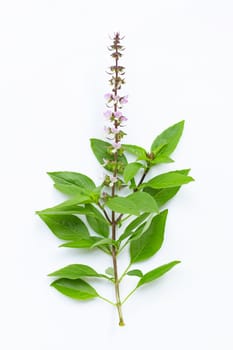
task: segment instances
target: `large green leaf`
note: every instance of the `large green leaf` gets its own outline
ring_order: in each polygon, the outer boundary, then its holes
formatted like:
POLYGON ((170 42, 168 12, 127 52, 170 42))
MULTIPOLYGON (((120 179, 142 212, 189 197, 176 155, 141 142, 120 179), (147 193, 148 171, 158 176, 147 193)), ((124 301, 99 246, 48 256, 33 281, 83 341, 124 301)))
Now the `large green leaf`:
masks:
POLYGON ((50 208, 45 209, 41 211, 39 211, 35 212, 39 215, 41 214, 54 215, 66 215, 75 214, 84 215, 95 216, 95 214, 90 210, 89 209, 79 205, 73 204, 72 205, 73 200, 72 198, 72 200, 68 200, 60 204, 50 208))
MULTIPOLYGON (((156 189, 147 187, 142 190, 150 194, 156 201, 159 207, 163 206, 166 203, 177 194, 178 191, 180 190, 181 186, 177 186, 177 187, 166 188, 160 189, 156 189)), ((188 175, 189 171, 189 169, 184 169, 186 170, 181 170, 179 171, 181 174, 188 175)))
MULTIPOLYGON (((90 141, 91 141, 91 147, 94 154, 101 165, 103 165, 106 159, 110 162, 108 164, 104 166, 104 168, 110 171, 114 170, 110 163, 114 161, 114 154, 111 153, 111 149, 112 145, 109 143, 99 139, 92 138, 90 141)), ((127 164, 127 160, 124 154, 118 154, 118 165, 122 165, 118 167, 118 173, 122 173, 126 164, 127 164)))
POLYGON ((143 165, 139 163, 135 162, 131 163, 130 163, 125 167, 123 175, 124 181, 127 183, 138 173, 139 169, 143 167, 143 165))
POLYGON ((124 150, 125 151, 136 156, 138 160, 146 160, 147 158, 147 154, 145 149, 136 145, 124 144, 122 145, 124 150))
POLYGON ((72 264, 67 266, 49 274, 49 276, 54 276, 62 278, 75 279, 77 279, 83 277, 98 277, 102 276, 95 271, 95 270, 87 265, 81 264, 72 264))
POLYGON ((89 239, 89 233, 87 228, 83 222, 77 217, 73 215, 55 215, 39 214, 40 218, 44 221, 53 233, 59 238, 63 240, 72 240, 89 239))
POLYGON ((181 261, 173 261, 167 264, 166 264, 154 269, 143 275, 137 285, 137 287, 141 286, 145 284, 153 281, 165 274, 167 272, 180 262, 181 261))
POLYGON ((142 261, 147 259, 154 255, 161 247, 164 239, 164 233, 166 221, 167 214, 168 210, 166 210, 157 215, 154 217, 148 229, 136 240, 132 240, 130 246, 130 251, 131 263, 142 261))
POLYGON ((79 194, 86 196, 87 196, 91 195, 89 194, 94 191, 96 187, 94 182, 88 177, 85 175, 79 173, 73 172, 63 171, 65 172, 48 172, 48 175, 53 179, 55 184, 54 185, 57 189, 64 193, 72 195, 79 194))
POLYGON ((96 209, 93 205, 89 204, 88 204, 84 207, 89 211, 90 211, 92 215, 87 215, 86 217, 89 224, 92 229, 97 233, 102 236, 107 237, 109 236, 109 224, 100 212, 100 211, 96 209))
POLYGON ((136 192, 126 197, 115 197, 108 200, 106 204, 110 209, 119 213, 129 214, 138 216, 142 212, 158 212, 158 208, 157 204, 153 198, 148 193, 142 192, 136 192))
POLYGON ((89 284, 81 279, 77 279, 73 280, 74 279, 61 278, 51 283, 51 285, 61 293, 67 296, 75 299, 84 300, 93 298, 98 297, 98 294, 94 288, 89 284))
POLYGON ((165 130, 159 135, 156 137, 152 144, 151 149, 152 152, 157 151, 158 147, 163 146, 161 150, 158 154, 158 156, 169 156, 175 149, 179 141, 183 131, 184 125, 184 121, 180 121, 180 122, 173 125, 165 130))
POLYGON ((177 171, 172 171, 165 173, 159 175, 153 178, 146 183, 140 186, 143 187, 149 187, 157 189, 168 188, 180 186, 188 183, 195 180, 192 177, 185 175, 179 170, 177 171))

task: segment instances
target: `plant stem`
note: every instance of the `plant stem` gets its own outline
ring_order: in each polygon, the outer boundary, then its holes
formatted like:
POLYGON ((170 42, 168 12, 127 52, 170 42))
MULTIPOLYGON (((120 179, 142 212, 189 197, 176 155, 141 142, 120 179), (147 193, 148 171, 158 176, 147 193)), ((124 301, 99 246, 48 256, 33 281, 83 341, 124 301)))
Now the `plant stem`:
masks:
POLYGON ((138 187, 142 184, 146 176, 150 169, 148 166, 147 166, 143 173, 141 178, 137 186, 134 190, 134 192, 137 192, 138 191, 138 187))
POLYGON ((100 295, 98 295, 99 298, 109 303, 114 306, 115 306, 117 305, 108 299, 100 295))
MULTIPOLYGON (((115 291, 116 301, 116 305, 118 312, 119 320, 119 324, 120 326, 124 326, 124 322, 123 318, 122 309, 121 305, 122 305, 120 296, 119 283, 118 271, 117 260, 117 251, 115 246, 112 246, 112 251, 111 249, 114 273, 115 291)), ((118 53, 119 33, 116 33, 114 40, 115 48, 115 82, 113 92, 114 92, 114 96, 117 96, 118 88, 118 58, 119 60, 118 53)), ((116 218, 115 213, 116 212, 112 211, 111 226, 112 224, 112 240, 116 240, 117 222, 116 218)), ((115 167, 113 176, 116 177, 117 175, 118 150, 116 150, 114 154, 114 157, 115 167)), ((111 196, 114 197, 115 195, 116 187, 115 183, 113 183, 111 196)), ((118 108, 117 102, 115 102, 114 105, 114 112, 117 112, 118 108)), ((115 137, 115 142, 117 143, 119 142, 118 135, 116 132, 115 137)), ((118 127, 118 123, 116 119, 114 125, 117 130, 118 127)))

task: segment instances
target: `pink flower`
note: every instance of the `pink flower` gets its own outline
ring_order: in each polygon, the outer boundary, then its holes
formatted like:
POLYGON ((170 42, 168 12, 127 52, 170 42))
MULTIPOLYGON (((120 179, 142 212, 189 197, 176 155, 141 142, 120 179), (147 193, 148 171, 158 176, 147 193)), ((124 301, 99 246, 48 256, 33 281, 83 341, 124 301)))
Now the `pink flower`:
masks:
POLYGON ((120 100, 120 96, 117 96, 113 95, 112 98, 115 102, 118 102, 120 100))
POLYGON ((128 94, 127 96, 121 97, 119 101, 120 101, 121 104, 125 104, 128 103, 128 94))
POLYGON ((127 121, 129 119, 127 117, 123 116, 122 116, 119 118, 120 122, 127 121))
POLYGON ((119 150, 121 147, 121 143, 119 142, 113 142, 112 146, 113 148, 112 153, 116 153, 118 149, 119 150))
POLYGON ((114 112, 113 113, 114 117, 117 119, 118 119, 122 116, 122 112, 118 111, 114 112))
POLYGON ((111 100, 112 98, 112 94, 110 93, 106 93, 104 96, 105 99, 107 100, 111 100))
POLYGON ((106 110, 104 113, 105 118, 109 120, 112 116, 112 114, 113 114, 111 110, 106 110))
POLYGON ((121 130, 115 127, 111 127, 113 128, 110 128, 110 132, 115 135, 116 133, 117 135, 120 131, 121 130))

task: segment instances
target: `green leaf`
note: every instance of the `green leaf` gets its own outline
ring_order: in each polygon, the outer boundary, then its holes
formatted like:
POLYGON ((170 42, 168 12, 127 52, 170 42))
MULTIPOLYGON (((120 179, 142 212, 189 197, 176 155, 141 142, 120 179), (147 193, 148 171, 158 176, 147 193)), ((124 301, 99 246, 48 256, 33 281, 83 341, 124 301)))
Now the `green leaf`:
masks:
POLYGON ((114 276, 114 271, 113 267, 108 267, 105 271, 105 273, 109 275, 110 276, 114 276))
POLYGON ((123 233, 119 238, 119 241, 122 241, 131 235, 134 231, 140 224, 144 222, 149 215, 149 213, 146 213, 142 214, 138 217, 132 221, 130 223, 126 228, 123 233))
POLYGON ((72 214, 87 215, 94 216, 94 212, 82 206, 79 206, 75 204, 73 204, 71 203, 75 200, 71 199, 73 200, 68 200, 60 204, 50 208, 45 209, 41 211, 39 211, 35 212, 39 215, 43 214, 52 215, 68 215, 72 214))
POLYGON ((156 150, 160 146, 166 144, 161 150, 159 153, 160 155, 169 156, 175 149, 178 143, 183 132, 184 125, 184 121, 180 121, 180 122, 173 125, 167 129, 163 131, 160 135, 156 137, 152 144, 151 149, 152 152, 156 150))
POLYGON ((118 247, 118 245, 117 241, 113 240, 109 238, 104 238, 97 241, 97 242, 92 245, 92 248, 101 246, 106 245, 113 245, 117 247, 118 247))
MULTIPOLYGON (((114 160, 114 156, 111 152, 112 145, 109 143, 99 139, 92 138, 90 141, 91 141, 91 147, 94 154, 101 165, 103 165, 104 161, 104 160, 108 160, 111 162, 105 166, 103 167, 109 171, 113 171, 111 164, 114 160)), ((122 173, 125 165, 127 165, 127 160, 124 154, 118 154, 118 164, 122 164, 122 167, 118 169, 118 173, 122 173)))
POLYGON ((89 196, 90 192, 91 192, 96 188, 95 184, 90 178, 85 175, 79 173, 73 172, 63 171, 65 172, 48 172, 48 175, 53 179, 55 183, 54 186, 63 193, 72 195, 79 194, 86 196, 89 196))
POLYGON ((157 204, 153 197, 148 194, 149 193, 141 192, 136 192, 126 197, 131 200, 135 203, 135 204, 139 212, 149 212, 147 213, 159 212, 159 209, 157 204))
POLYGON ((63 240, 72 240, 89 239, 89 233, 87 228, 83 222, 77 217, 72 215, 50 215, 42 214, 40 213, 39 215, 41 219, 45 222, 52 232, 59 238, 63 240))
POLYGON ((127 275, 132 276, 142 277, 143 275, 142 271, 138 269, 136 269, 129 271, 127 274, 127 275))
POLYGON ((137 287, 141 286, 145 284, 153 281, 162 276, 176 265, 180 263, 180 261, 173 261, 169 263, 161 266, 152 270, 149 272, 143 275, 139 282, 138 281, 137 287))
POLYGON ((164 239, 164 233, 166 221, 167 214, 168 210, 166 210, 155 216, 151 222, 150 227, 136 240, 131 241, 130 247, 130 251, 131 263, 142 261, 147 259, 154 255, 161 247, 164 239))
POLYGON ((86 217, 89 224, 92 229, 97 233, 102 236, 107 237, 109 236, 109 224, 100 212, 100 211, 96 209, 93 205, 87 204, 85 207, 87 210, 91 212, 93 216, 87 215, 86 217))
POLYGON ((67 266, 49 274, 48 276, 54 276, 62 278, 75 279, 77 279, 81 277, 100 277, 101 275, 99 274, 92 268, 87 265, 79 264, 72 264, 67 266))
POLYGON ((123 144, 122 146, 124 150, 125 151, 136 156, 138 160, 147 160, 147 153, 145 149, 141 147, 135 145, 123 144))
POLYGON ((81 279, 75 279, 75 280, 64 278, 60 278, 62 279, 55 280, 51 285, 61 293, 69 297, 80 300, 84 300, 93 298, 98 297, 98 294, 94 288, 89 284, 81 279))
MULTIPOLYGON (((162 189, 156 189, 147 187, 142 190, 150 194, 156 201, 159 207, 163 206, 166 203, 177 194, 178 191, 180 190, 181 186, 177 186, 177 187, 166 188, 162 189)), ((189 171, 189 169, 185 169, 179 171, 181 174, 188 175, 189 171)))
POLYGON ((89 237, 88 239, 77 239, 74 241, 70 241, 62 244, 58 247, 76 248, 92 248, 94 243, 97 241, 93 240, 93 237, 89 237))
POLYGON ((123 174, 124 181, 127 183, 135 176, 141 167, 143 167, 143 165, 139 163, 135 162, 128 164, 125 168, 123 174))
POLYGON ((165 173, 159 175, 153 178, 146 183, 140 186, 143 187, 149 187, 157 189, 175 187, 183 185, 195 180, 192 177, 182 174, 180 170, 177 171, 172 171, 165 173))
POLYGON ((115 197, 108 200, 106 204, 110 209, 116 212, 125 214, 129 214, 138 216, 142 212, 158 212, 158 208, 157 204, 153 198, 148 193, 142 192, 136 192, 126 197, 115 197))

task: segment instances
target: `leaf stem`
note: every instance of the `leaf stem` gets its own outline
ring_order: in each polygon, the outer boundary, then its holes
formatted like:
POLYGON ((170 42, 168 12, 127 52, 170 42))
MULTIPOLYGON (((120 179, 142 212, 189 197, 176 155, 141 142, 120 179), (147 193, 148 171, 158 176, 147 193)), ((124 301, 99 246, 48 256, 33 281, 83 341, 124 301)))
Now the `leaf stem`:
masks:
POLYGON ((126 297, 122 302, 123 305, 136 290, 137 288, 137 285, 126 297))
POLYGON ((100 202, 97 203, 99 207, 103 212, 105 217, 110 224, 112 224, 112 222, 110 218, 109 217, 107 212, 103 206, 103 204, 102 206, 100 202))
POLYGON ((137 192, 138 191, 138 187, 142 184, 146 176, 150 169, 150 168, 147 164, 147 166, 144 171, 140 180, 138 184, 134 190, 134 192, 137 192))
POLYGON ((121 282, 127 273, 130 268, 132 264, 130 262, 129 264, 119 279, 119 284, 121 282))
POLYGON ((106 302, 110 303, 111 305, 116 306, 116 304, 108 299, 98 294, 98 297, 106 302))

